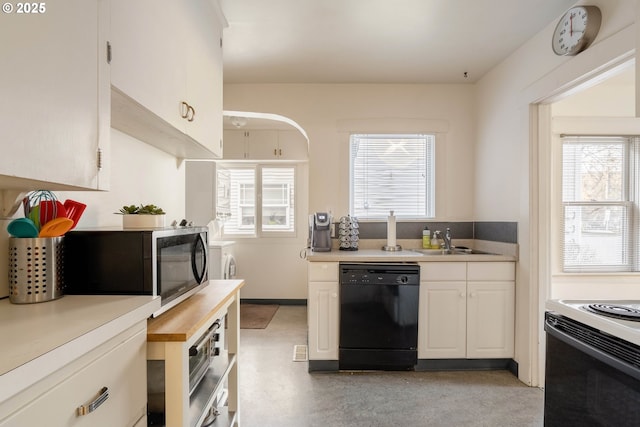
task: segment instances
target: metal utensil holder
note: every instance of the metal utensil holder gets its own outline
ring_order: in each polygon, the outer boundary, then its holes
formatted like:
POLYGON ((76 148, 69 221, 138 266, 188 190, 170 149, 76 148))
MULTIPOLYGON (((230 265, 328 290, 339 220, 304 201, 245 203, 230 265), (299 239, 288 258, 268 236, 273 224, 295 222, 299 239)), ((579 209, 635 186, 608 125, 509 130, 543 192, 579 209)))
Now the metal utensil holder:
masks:
POLYGON ((63 236, 50 238, 9 238, 9 296, 12 303, 20 304, 37 303, 53 300, 63 296, 63 236))

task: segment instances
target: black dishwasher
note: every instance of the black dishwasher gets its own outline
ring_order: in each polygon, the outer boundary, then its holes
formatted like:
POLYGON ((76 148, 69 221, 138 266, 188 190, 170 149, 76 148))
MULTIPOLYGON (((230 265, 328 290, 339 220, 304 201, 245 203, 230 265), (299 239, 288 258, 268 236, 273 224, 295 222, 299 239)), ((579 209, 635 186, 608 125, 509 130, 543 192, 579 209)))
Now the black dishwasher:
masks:
POLYGON ((417 362, 418 316, 420 269, 416 263, 340 263, 340 311, 339 370, 413 370, 417 362))

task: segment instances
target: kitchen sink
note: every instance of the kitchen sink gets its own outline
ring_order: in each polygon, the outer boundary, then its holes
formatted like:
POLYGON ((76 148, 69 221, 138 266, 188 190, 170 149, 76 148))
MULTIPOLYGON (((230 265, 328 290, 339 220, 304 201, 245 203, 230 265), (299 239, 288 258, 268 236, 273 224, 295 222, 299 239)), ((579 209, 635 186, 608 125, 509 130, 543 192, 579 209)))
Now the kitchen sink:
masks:
POLYGON ((477 254, 494 255, 488 252, 472 249, 467 247, 455 247, 450 250, 442 249, 424 249, 418 248, 409 250, 420 253, 424 255, 462 255, 477 254))

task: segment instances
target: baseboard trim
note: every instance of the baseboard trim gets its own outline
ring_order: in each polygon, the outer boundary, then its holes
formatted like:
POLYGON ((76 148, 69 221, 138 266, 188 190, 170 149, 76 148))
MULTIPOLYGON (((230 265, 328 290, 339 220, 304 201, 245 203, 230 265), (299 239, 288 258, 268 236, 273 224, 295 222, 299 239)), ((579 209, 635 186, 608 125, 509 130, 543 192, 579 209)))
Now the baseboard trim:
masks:
POLYGON ((518 367, 517 363, 512 359, 419 359, 415 369, 417 371, 432 371, 455 370, 507 370, 517 376, 518 367))
POLYGON ((240 303, 259 304, 268 304, 289 305, 307 305, 307 299, 242 299, 241 297, 240 303))
POLYGON ((308 372, 335 372, 339 371, 339 360, 308 360, 308 372))

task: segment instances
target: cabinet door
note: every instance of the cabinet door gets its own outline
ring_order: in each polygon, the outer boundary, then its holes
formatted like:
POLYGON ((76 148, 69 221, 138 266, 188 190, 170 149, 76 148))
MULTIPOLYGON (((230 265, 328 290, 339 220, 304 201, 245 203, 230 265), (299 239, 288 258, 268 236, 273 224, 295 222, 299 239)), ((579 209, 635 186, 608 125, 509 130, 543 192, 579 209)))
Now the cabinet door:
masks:
POLYGON ((147 394, 146 373, 146 327, 143 330, 86 366, 81 368, 72 376, 59 384, 10 417, 0 422, 1 427, 41 426, 106 427, 119 426, 134 426, 146 411, 147 394), (103 386, 108 388, 108 397, 95 410, 84 415, 77 415, 77 408, 83 405, 87 405, 98 397, 103 386))
POLYGON ((186 131, 186 120, 181 117, 181 102, 186 101, 186 63, 185 56, 187 16, 184 2, 177 2, 173 0, 111 0, 111 43, 112 47, 111 80, 112 85, 177 129, 186 131))
POLYGON ((418 358, 423 359, 454 358, 465 358, 466 354, 466 282, 422 282, 420 292, 418 351, 418 358))
POLYGON ((244 134, 248 131, 238 130, 224 130, 223 158, 232 160, 247 159, 249 155, 249 146, 248 148, 249 140, 249 135, 244 134))
POLYGON ((218 157, 222 157, 222 31, 209 0, 187 1, 189 23, 185 39, 186 43, 186 100, 193 109, 194 115, 187 123, 186 133, 198 142, 214 153, 218 157))
POLYGON ((514 282, 499 282, 468 282, 467 287, 468 296, 467 305, 467 358, 508 358, 514 356, 515 288, 514 282))
POLYGON ((251 130, 249 133, 249 157, 252 159, 262 160, 267 159, 274 159, 278 157, 278 130, 251 130))
MULTIPOLYGON (((53 183, 46 188, 54 189, 70 186, 92 189, 107 189, 108 171, 100 171, 98 161, 98 148, 108 151, 109 125, 109 80, 106 47, 108 11, 106 2, 95 0, 69 0, 63 2, 38 3, 47 9, 38 14, 3 14, 0 30, 0 54, 4 65, 0 69, 0 138, 7 148, 5 155, 0 156, 0 189, 7 180, 15 188, 34 189, 35 184, 20 184, 15 178, 53 183)), ((26 7, 35 3, 13 3, 15 7, 22 4, 26 7)))
POLYGON ((309 360, 338 360, 339 332, 339 312, 338 281, 334 282, 309 282, 308 296, 309 360))

